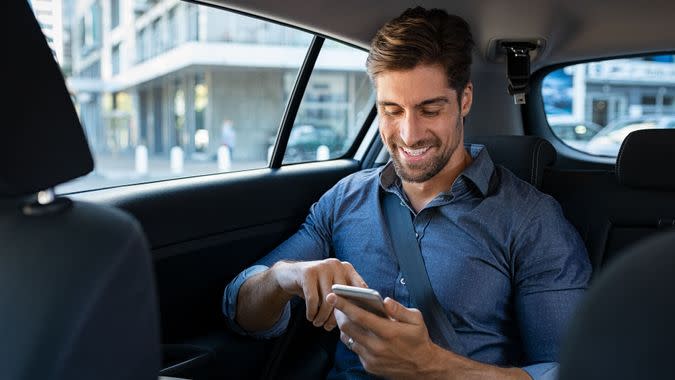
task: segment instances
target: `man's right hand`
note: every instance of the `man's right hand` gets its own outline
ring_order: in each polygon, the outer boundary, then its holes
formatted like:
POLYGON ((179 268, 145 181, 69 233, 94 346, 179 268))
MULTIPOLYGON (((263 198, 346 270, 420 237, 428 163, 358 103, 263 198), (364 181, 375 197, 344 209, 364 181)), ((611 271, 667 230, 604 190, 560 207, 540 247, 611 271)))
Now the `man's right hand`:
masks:
POLYGON ((332 284, 342 284, 367 288, 367 284, 349 262, 342 261, 332 258, 323 260, 299 262, 280 261, 271 267, 274 278, 281 289, 290 295, 296 295, 302 297, 306 304, 306 318, 317 327, 323 326, 325 330, 330 331, 337 326, 333 311, 333 306, 324 300, 326 295, 332 292, 332 284))

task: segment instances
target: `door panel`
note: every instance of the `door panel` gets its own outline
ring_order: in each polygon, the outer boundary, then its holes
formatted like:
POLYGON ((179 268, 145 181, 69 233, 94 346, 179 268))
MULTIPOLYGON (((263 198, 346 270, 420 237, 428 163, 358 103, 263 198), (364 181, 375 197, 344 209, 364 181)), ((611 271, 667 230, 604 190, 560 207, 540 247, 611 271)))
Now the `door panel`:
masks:
MULTIPOLYGON (((205 351, 221 358, 209 365, 218 367, 207 371, 222 371, 224 366, 233 365, 229 371, 237 371, 255 364, 248 355, 270 351, 270 343, 244 339, 227 332, 221 310, 222 296, 225 285, 243 269, 267 253, 296 230, 305 218, 311 204, 340 179, 360 169, 359 161, 352 160, 339 160, 326 162, 292 165, 276 170, 264 169, 152 183, 74 194, 73 198, 116 206, 130 212, 139 220, 149 239, 152 249, 159 294, 163 344, 189 343, 193 345, 205 345, 205 351)), ((197 372, 188 370, 187 374, 199 376, 197 372)))

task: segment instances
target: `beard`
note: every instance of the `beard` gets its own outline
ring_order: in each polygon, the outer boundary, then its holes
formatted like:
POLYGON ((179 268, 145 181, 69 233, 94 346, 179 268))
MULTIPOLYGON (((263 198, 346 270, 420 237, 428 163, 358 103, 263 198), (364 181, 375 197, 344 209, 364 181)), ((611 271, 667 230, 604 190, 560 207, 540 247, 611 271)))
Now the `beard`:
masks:
MULTIPOLYGON (((459 146, 462 139, 458 138, 453 140, 443 150, 443 145, 440 139, 436 136, 419 142, 409 147, 404 144, 400 137, 396 136, 386 141, 387 147, 393 162, 396 174, 405 182, 416 183, 426 182, 443 170, 459 146), (424 147, 428 147, 434 150, 428 158, 422 162, 416 163, 407 163, 399 156, 402 154, 398 148, 402 146, 411 149, 416 149, 424 147)), ((459 119, 456 128, 456 132, 461 131, 461 125, 459 119)))

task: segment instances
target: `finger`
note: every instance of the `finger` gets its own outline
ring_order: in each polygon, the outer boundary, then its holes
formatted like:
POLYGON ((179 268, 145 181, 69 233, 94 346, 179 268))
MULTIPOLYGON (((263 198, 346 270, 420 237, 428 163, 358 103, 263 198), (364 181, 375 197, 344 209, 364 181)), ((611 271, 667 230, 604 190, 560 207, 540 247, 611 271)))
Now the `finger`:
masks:
MULTIPOLYGON (((341 330, 350 329, 355 325, 359 327, 360 333, 362 333, 372 329, 377 335, 377 331, 383 328, 381 325, 382 322, 390 322, 389 320, 380 317, 353 304, 345 299, 334 294, 335 293, 330 293, 326 298, 327 303, 332 304, 335 309, 336 318, 341 330), (344 318, 339 317, 344 314, 344 318)), ((348 330, 347 332, 350 336, 354 337, 348 330)))
POLYGON ((397 321, 410 324, 419 325, 424 324, 423 317, 421 313, 418 309, 411 308, 407 308, 398 302, 388 297, 386 297, 384 301, 385 312, 386 311, 390 317, 397 321))
POLYGON ((352 337, 357 338, 362 341, 368 339, 366 338, 373 335, 370 332, 352 321, 343 313, 339 310, 335 309, 334 312, 338 327, 340 331, 352 337))
POLYGON ((325 295, 331 292, 332 280, 327 276, 321 276, 319 280, 319 297, 320 301, 317 314, 314 318, 313 323, 315 327, 323 326, 324 324, 332 314, 333 306, 329 303, 324 300, 325 295))
POLYGON ((345 261, 342 262, 346 269, 347 274, 348 285, 356 286, 365 288, 369 288, 367 284, 351 264, 351 263, 345 261))
POLYGON ((367 353, 367 349, 361 344, 357 342, 357 340, 344 333, 340 333, 340 339, 345 346, 359 356, 363 355, 367 353), (350 340, 351 338, 352 342, 350 343, 349 339, 350 340))
POLYGON ((330 316, 323 326, 326 331, 331 331, 337 326, 337 322, 335 318, 334 312, 332 312, 330 316))
POLYGON ((303 284, 303 292, 305 300, 306 306, 306 319, 312 323, 318 311, 319 303, 319 297, 316 285, 311 283, 309 284, 303 284))

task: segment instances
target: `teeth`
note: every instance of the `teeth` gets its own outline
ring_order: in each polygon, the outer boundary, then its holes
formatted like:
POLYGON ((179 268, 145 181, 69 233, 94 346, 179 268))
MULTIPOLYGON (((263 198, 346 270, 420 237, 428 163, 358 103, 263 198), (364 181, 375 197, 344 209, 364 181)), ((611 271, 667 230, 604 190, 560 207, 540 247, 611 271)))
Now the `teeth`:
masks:
POLYGON ((430 147, 424 147, 426 148, 414 149, 401 148, 409 155, 412 156, 419 156, 425 153, 429 148, 430 147))

